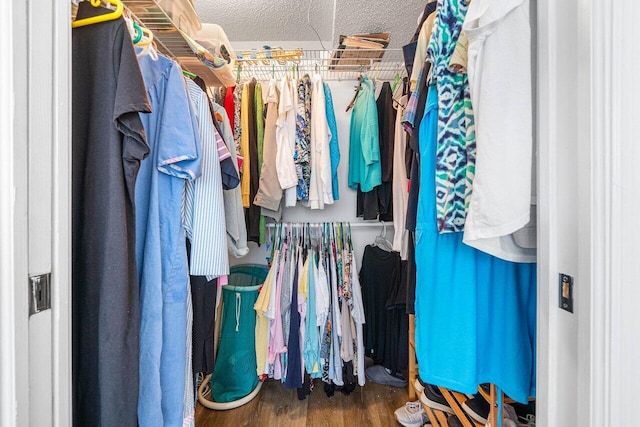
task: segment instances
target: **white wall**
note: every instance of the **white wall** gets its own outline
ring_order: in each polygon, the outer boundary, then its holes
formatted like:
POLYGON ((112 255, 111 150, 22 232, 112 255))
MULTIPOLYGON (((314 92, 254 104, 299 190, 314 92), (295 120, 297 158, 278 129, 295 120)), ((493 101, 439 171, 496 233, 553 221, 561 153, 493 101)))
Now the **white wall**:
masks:
MULTIPOLYGON (((297 206, 293 208, 285 208, 283 215, 283 222, 363 222, 361 218, 356 218, 356 192, 347 186, 347 180, 349 153, 349 131, 351 110, 349 113, 345 112, 346 107, 353 97, 356 81, 328 81, 332 94, 336 118, 341 155, 341 160, 338 168, 340 191, 340 199, 332 205, 326 205, 324 210, 314 210, 301 206, 297 206)), ((354 244, 358 266, 360 266, 364 247, 368 244, 373 242, 375 238, 382 230, 380 226, 352 228, 352 239, 354 244)), ((250 253, 242 259, 230 258, 231 265, 246 263, 253 263, 266 264, 266 245, 259 247, 253 243, 249 243, 250 253)), ((393 235, 393 226, 387 226, 387 238, 392 241, 393 235)))

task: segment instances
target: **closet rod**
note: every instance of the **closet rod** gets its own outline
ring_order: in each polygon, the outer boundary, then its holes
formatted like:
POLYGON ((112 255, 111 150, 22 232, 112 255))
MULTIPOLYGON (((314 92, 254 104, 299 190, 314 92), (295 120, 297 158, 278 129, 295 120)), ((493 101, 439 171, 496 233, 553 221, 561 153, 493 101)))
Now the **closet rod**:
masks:
MULTIPOLYGON (((344 221, 341 223, 349 224, 351 228, 368 227, 379 227, 388 226, 393 227, 393 222, 363 222, 349 223, 348 221, 344 221)), ((315 225, 319 226, 326 223, 331 224, 338 224, 342 221, 326 222, 308 222, 310 223, 302 222, 297 222, 294 221, 290 222, 286 222, 276 223, 272 222, 265 225, 270 228, 276 227, 277 224, 304 224, 315 225)))

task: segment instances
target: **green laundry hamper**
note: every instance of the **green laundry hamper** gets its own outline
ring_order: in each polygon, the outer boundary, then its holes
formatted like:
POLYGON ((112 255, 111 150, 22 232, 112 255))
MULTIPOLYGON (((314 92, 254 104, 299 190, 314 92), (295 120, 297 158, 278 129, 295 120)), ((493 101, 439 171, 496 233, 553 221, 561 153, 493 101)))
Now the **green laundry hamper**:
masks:
POLYGON ((231 267, 228 284, 222 288, 223 308, 221 333, 215 367, 210 382, 211 394, 215 402, 224 403, 237 401, 251 394, 257 388, 259 381, 256 371, 255 337, 256 315, 254 308, 258 295, 258 291, 264 282, 268 273, 268 266, 256 264, 244 264, 231 267))

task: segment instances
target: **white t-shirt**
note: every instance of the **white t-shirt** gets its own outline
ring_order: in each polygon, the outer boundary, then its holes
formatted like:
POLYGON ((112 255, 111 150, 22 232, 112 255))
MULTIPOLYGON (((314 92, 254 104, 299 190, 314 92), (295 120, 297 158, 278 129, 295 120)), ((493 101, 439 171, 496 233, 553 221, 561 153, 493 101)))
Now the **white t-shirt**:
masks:
POLYGON ((281 187, 285 192, 285 206, 296 206, 296 197, 297 175, 294 159, 296 128, 296 113, 297 93, 295 82, 285 77, 281 80, 280 89, 280 98, 278 108, 278 115, 276 133, 276 142, 277 146, 276 159, 276 166, 278 178, 281 187))
MULTIPOLYGON (((409 193, 408 192, 408 183, 405 160, 406 140, 406 134, 402 125, 403 114, 400 110, 396 116, 393 159, 393 189, 392 193, 393 201, 393 223, 394 229, 393 250, 399 252, 402 260, 407 260, 408 242, 408 231, 405 227, 409 193)), ((403 107, 407 104, 407 96, 403 96, 398 103, 403 107)))
POLYGON ((323 209, 325 204, 333 204, 332 176, 329 143, 331 136, 326 115, 325 94, 322 80, 320 75, 317 74, 312 77, 311 118, 311 141, 310 145, 311 161, 311 174, 309 194, 309 205, 311 209, 323 209))
POLYGON ((511 234, 525 227, 530 221, 533 130, 532 123, 532 84, 529 0, 508 0, 501 2, 490 0, 474 0, 469 6, 463 27, 468 39, 468 73, 472 104, 474 112, 477 150, 475 174, 470 202, 465 224, 464 243, 503 259, 516 262, 535 262, 535 249, 519 247, 511 234))

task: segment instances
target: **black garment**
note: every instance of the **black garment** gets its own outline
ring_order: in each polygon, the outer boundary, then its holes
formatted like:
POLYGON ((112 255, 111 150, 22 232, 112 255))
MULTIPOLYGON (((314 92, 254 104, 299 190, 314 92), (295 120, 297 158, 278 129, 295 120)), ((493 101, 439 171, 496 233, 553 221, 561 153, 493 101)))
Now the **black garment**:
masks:
POLYGON ((192 338, 193 342, 192 359, 194 373, 202 372, 207 374, 213 372, 214 366, 214 340, 215 318, 215 311, 217 296, 217 279, 208 281, 205 276, 190 276, 193 311, 193 321, 192 338))
POLYGON ((405 278, 404 278, 406 290, 406 314, 415 314, 416 272, 415 247, 414 232, 410 230, 408 238, 408 244, 406 272, 405 278))
POLYGON ((368 192, 362 192, 358 184, 357 197, 356 216, 361 217, 365 220, 372 220, 377 219, 381 221, 393 221, 393 207, 392 182, 383 182, 368 192))
MULTIPOLYGON (((363 328, 365 351, 365 356, 371 357, 376 364, 381 364, 386 367, 395 366, 394 362, 388 358, 391 353, 401 350, 387 340, 389 332, 386 327, 389 317, 387 307, 387 300, 390 294, 394 294, 397 289, 400 278, 400 254, 396 252, 388 252, 378 247, 367 245, 364 252, 360 273, 364 310, 367 315, 367 320, 363 328)), ((400 335, 401 331, 396 329, 395 334, 400 335)), ((393 327, 400 327, 397 323, 393 327)))
POLYGON ((406 369, 408 365, 408 316, 405 311, 405 305, 399 306, 395 306, 387 310, 386 317, 387 321, 384 333, 385 339, 384 356, 382 365, 394 374, 406 369))
MULTIPOLYGON (((190 276, 192 306, 193 312, 192 337, 192 369, 194 373, 202 372, 208 374, 213 372, 215 356, 214 355, 214 341, 215 317, 217 294, 217 279, 208 281, 205 276, 190 276)), ((191 242, 186 238, 187 253, 189 261, 189 267, 191 264, 191 242)))
POLYGON ((417 41, 411 41, 411 42, 403 46, 403 55, 406 71, 408 76, 411 76, 413 71, 415 57, 415 53, 417 48, 417 41))
MULTIPOLYGON (((72 31, 73 55, 72 220, 72 344, 73 422, 75 426, 137 426, 137 414, 139 371, 139 290, 135 246, 135 182, 141 160, 148 155, 150 148, 138 113, 151 111, 140 69, 124 19, 120 19, 76 28, 72 31)), ((80 2, 76 20, 110 12, 107 8, 93 8, 88 2, 80 2)))
POLYGON ((391 86, 389 82, 384 82, 376 102, 378 117, 381 169, 383 182, 391 182, 393 177, 393 160, 395 133, 396 110, 393 105, 393 94, 391 86))
POLYGON ((423 11, 422 17, 413 36, 410 41, 407 45, 403 46, 403 53, 405 65, 407 71, 407 75, 411 77, 413 66, 421 66, 421 64, 413 64, 415 58, 415 54, 417 46, 417 41, 422 27, 428 16, 435 12, 437 4, 436 0, 431 2, 427 3, 423 11))
POLYGON ((411 40, 413 42, 418 40, 419 34, 421 30, 424 23, 429 16, 436 11, 437 5, 437 1, 431 1, 426 4, 422 14, 421 19, 411 40))
POLYGON ((395 134, 395 128, 396 110, 393 106, 393 96, 391 87, 389 82, 384 82, 376 102, 377 107, 379 135, 380 157, 382 179, 382 183, 369 192, 363 193, 358 188, 357 201, 357 216, 362 216, 364 220, 375 219, 382 221, 393 221, 392 189, 393 167, 393 157, 395 134))
POLYGON ((385 302, 386 316, 387 320, 385 326, 385 349, 383 365, 394 373, 399 371, 408 367, 408 317, 406 311, 407 289, 407 271, 408 261, 400 261, 399 273, 400 277, 392 283, 385 302))
POLYGON ((295 264, 294 271, 293 284, 291 293, 290 320, 289 339, 287 345, 287 374, 285 384, 286 388, 290 389, 303 388, 302 376, 301 345, 305 345, 300 340, 299 330, 300 330, 301 317, 298 311, 298 281, 299 273, 297 263, 297 257, 292 260, 295 264))
MULTIPOLYGON (((260 237, 260 220, 261 208, 253 203, 259 187, 258 151, 257 142, 257 125, 255 105, 255 89, 257 81, 253 78, 248 87, 249 107, 248 124, 249 122, 249 147, 250 169, 250 204, 249 208, 245 208, 245 218, 247 226, 247 237, 248 241, 259 243, 260 237)), ((243 132, 247 131, 243 128, 243 132)))
MULTIPOLYGON (((409 140, 409 144, 414 153, 413 160, 411 166, 410 186, 405 225, 406 230, 415 231, 417 217, 418 197, 420 184, 419 163, 419 131, 424 112, 428 90, 426 79, 424 79, 422 85, 415 90, 419 90, 418 105, 416 112, 416 117, 412 133, 409 140)), ((424 66, 424 73, 427 73, 430 65, 427 61, 424 66)))

